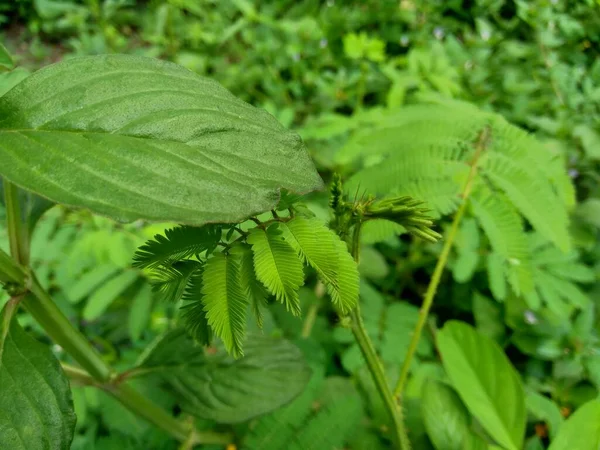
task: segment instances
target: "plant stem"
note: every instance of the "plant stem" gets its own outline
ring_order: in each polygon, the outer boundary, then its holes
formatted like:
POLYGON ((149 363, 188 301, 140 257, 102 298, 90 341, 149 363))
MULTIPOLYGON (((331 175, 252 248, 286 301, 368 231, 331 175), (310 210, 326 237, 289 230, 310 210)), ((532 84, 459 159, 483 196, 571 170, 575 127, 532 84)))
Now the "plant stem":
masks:
MULTIPOLYGON (((367 365, 380 396, 383 401, 392 422, 393 428, 395 433, 394 438, 400 449, 406 450, 410 450, 411 446, 404 424, 401 410, 399 406, 395 401, 390 388, 388 384, 383 365, 377 355, 373 344, 369 337, 360 313, 360 305, 358 302, 356 308, 349 314, 352 321, 352 331, 356 341, 366 361, 367 365)), ((353 257, 358 264, 359 260, 360 238, 361 225, 359 221, 354 227, 352 242, 350 250, 353 257)))
POLYGON ((19 190, 15 185, 4 179, 4 192, 6 211, 12 212, 7 215, 7 224, 10 248, 13 259, 23 266, 27 266, 29 259, 29 241, 27 233, 27 227, 23 222, 23 217, 19 197, 19 190))
POLYGON ((457 234, 458 228, 466 210, 477 170, 477 165, 489 137, 489 129, 485 128, 479 135, 469 173, 461 195, 462 199, 461 205, 455 215, 449 231, 447 234, 442 251, 438 259, 432 276, 427 288, 424 300, 421 308, 419 312, 419 317, 412 336, 407 353, 402 365, 399 379, 394 390, 394 395, 399 403, 401 403, 403 391, 407 381, 411 363, 415 353, 422 334, 423 329, 427 321, 429 312, 431 307, 444 270, 446 266, 451 249, 457 234))
POLYGON ((100 383, 85 371, 79 368, 63 363, 61 367, 70 380, 83 385, 98 387, 117 399, 130 410, 154 424, 181 442, 187 443, 189 449, 198 444, 227 444, 233 440, 233 436, 228 433, 220 433, 194 430, 193 425, 177 420, 145 397, 141 395, 130 386, 126 384, 100 383))

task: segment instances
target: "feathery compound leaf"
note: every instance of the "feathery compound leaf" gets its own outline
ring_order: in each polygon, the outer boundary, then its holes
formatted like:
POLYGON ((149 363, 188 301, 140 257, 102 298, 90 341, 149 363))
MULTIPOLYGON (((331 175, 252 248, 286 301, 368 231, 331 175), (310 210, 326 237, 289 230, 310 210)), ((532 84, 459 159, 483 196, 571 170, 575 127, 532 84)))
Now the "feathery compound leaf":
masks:
POLYGON ((254 266, 257 279, 275 296, 277 300, 285 305, 287 309, 295 315, 300 315, 300 304, 298 294, 299 287, 304 283, 304 276, 302 263, 291 246, 283 239, 282 234, 275 223, 266 230, 259 228, 253 229, 247 240, 252 246, 254 257, 254 266))
POLYGON ((474 214, 488 237, 495 254, 503 258, 508 280, 516 293, 527 293, 533 290, 533 278, 530 261, 529 249, 521 218, 506 196, 499 192, 493 193, 485 186, 479 186, 476 192, 471 198, 471 206, 474 214))
POLYGON ((180 308, 183 312, 182 317, 185 323, 185 327, 188 332, 195 340, 203 345, 210 345, 212 338, 212 331, 208 323, 206 312, 204 308, 202 289, 203 270, 201 269, 195 271, 189 279, 188 284, 183 296, 183 300, 190 302, 180 308))
POLYGON ((217 336, 221 338, 227 351, 236 358, 243 356, 242 348, 245 335, 246 321, 246 312, 248 299, 240 281, 240 255, 217 253, 207 261, 203 272, 202 287, 203 301, 205 306, 206 316, 209 324, 217 336))
POLYGON ((334 232, 328 228, 319 219, 308 219, 301 217, 297 217, 281 226, 285 239, 305 262, 315 269, 326 286, 334 304, 344 315, 355 307, 358 297, 359 274, 356 263, 348 252, 346 246, 334 232))
POLYGON ((159 293, 164 300, 175 302, 180 300, 184 295, 190 279, 196 271, 200 270, 203 265, 199 262, 190 260, 175 262, 172 266, 160 267, 152 273, 152 285, 154 290, 159 293))
POLYGON ((254 270, 254 266, 252 250, 250 246, 245 244, 233 246, 230 253, 240 257, 240 281, 243 289, 249 299, 253 313, 260 329, 263 325, 263 314, 260 308, 267 307, 267 293, 263 285, 256 279, 256 275, 254 270))
POLYGON ((153 268, 163 264, 169 264, 174 261, 188 258, 194 255, 199 254, 206 250, 214 249, 221 238, 221 227, 217 225, 207 225, 200 227, 182 226, 166 230, 164 236, 159 234, 155 235, 154 240, 150 240, 138 249, 134 257, 133 266, 143 268, 153 268))

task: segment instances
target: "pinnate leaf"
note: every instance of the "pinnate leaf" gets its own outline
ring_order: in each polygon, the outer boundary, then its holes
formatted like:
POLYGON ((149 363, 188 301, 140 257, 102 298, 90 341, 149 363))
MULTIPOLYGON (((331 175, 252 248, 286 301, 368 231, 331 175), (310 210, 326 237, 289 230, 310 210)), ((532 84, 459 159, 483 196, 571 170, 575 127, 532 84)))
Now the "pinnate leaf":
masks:
POLYGON ((241 283, 240 274, 240 255, 234 254, 217 253, 206 262, 203 273, 202 286, 203 301, 205 308, 207 321, 214 333, 221 338, 228 352, 237 358, 243 355, 243 345, 245 334, 248 297, 241 283))
POLYGON ((438 346, 446 372, 466 406, 491 436, 503 447, 510 450, 516 450, 522 448, 526 420, 525 393, 519 376, 498 344, 488 337, 476 332, 470 325, 456 321, 449 321, 437 335, 438 346))
POLYGON ((359 282, 359 276, 356 263, 348 251, 346 246, 334 232, 328 228, 318 219, 309 219, 297 217, 281 226, 285 238, 304 261, 315 269, 327 287, 335 306, 344 314, 350 312, 355 306, 358 300, 359 282))
POLYGON ((247 240, 252 246, 254 257, 254 266, 257 279, 262 282, 269 292, 275 295, 276 299, 286 306, 287 310, 296 315, 300 315, 300 305, 298 293, 299 287, 303 284, 304 278, 302 263, 291 246, 283 239, 282 234, 275 223, 267 229, 257 228, 252 231, 247 240))
POLYGON ((274 117, 236 98, 219 84, 172 63, 130 55, 103 55, 70 59, 44 68, 24 80, 0 98, 0 175, 24 189, 40 194, 56 202, 87 209, 123 221, 137 220, 168 221, 190 225, 202 225, 208 222, 236 222, 276 206, 281 188, 296 193, 305 193, 322 187, 322 182, 299 136, 280 125, 274 117))

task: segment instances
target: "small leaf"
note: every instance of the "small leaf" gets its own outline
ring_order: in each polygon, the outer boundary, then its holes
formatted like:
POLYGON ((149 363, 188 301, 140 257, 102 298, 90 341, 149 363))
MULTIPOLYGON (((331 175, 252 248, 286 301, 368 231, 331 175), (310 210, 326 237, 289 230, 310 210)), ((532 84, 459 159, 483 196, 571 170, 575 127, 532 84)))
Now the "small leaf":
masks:
POLYGON ((310 377, 311 372, 298 348, 289 342, 281 339, 258 335, 249 335, 245 345, 245 356, 237 361, 219 352, 215 355, 204 355, 203 349, 192 342, 182 330, 173 330, 157 340, 143 357, 139 366, 140 371, 160 374, 180 401, 184 410, 199 417, 222 423, 239 423, 276 409, 286 404, 303 391, 310 377))
POLYGON ((0 43, 0 71, 5 70, 10 70, 14 65, 14 63, 10 54, 6 48, 5 46, 0 43))
POLYGON ((558 434, 551 444, 548 450, 562 450, 566 449, 589 450, 597 450, 600 446, 600 401, 596 400, 592 400, 581 407, 562 425, 558 434))
POLYGON ((248 297, 241 283, 240 272, 240 255, 217 253, 206 262, 203 273, 202 286, 203 302, 205 306, 206 316, 208 322, 215 334, 221 338, 228 352, 237 358, 243 355, 243 344, 246 328, 246 316, 248 297))
POLYGON ((139 273, 129 270, 118 275, 107 282, 92 295, 87 302, 83 312, 84 319, 90 321, 95 320, 101 316, 116 299, 138 279, 139 273))
POLYGON ((249 299, 252 310, 258 325, 262 330, 263 324, 263 314, 261 308, 267 307, 267 293, 264 287, 256 278, 254 267, 253 256, 251 246, 243 244, 241 245, 236 245, 231 249, 230 253, 240 256, 240 281, 243 289, 249 299))
POLYGON ((128 316, 128 325, 129 335, 132 341, 137 341, 140 337, 147 326, 149 322, 153 304, 153 298, 151 286, 148 284, 144 283, 134 297, 131 303, 131 307, 128 316))
POLYGON ((504 337, 505 331, 501 308, 499 304, 488 298, 476 292, 473 297, 473 312, 476 325, 478 332, 488 336, 498 342, 504 337))
POLYGON ((86 273, 74 284, 65 288, 68 300, 73 304, 77 304, 92 293, 105 281, 115 275, 119 269, 112 264, 105 264, 96 266, 86 273))
POLYGON ((549 428, 551 437, 553 440, 564 421, 563 417, 557 404, 547 397, 532 391, 527 392, 526 401, 527 409, 536 419, 545 421, 549 428))
POLYGON ((327 287, 332 299, 333 304, 339 309, 342 314, 346 314, 354 308, 358 300, 359 284, 359 278, 357 266, 348 251, 346 246, 334 232, 328 228, 319 219, 308 219, 297 217, 281 226, 285 239, 307 263, 315 269, 327 287))
POLYGON ((9 302, 0 315, 0 448, 14 450, 60 450, 69 448, 73 437, 76 420, 68 381, 61 369, 59 363, 47 347, 38 342, 25 333, 16 320, 12 318, 14 304, 9 302))
POLYGON ((169 264, 201 253, 207 250, 214 249, 221 238, 221 227, 214 225, 206 225, 201 227, 182 226, 166 230, 164 236, 159 234, 155 235, 154 240, 150 240, 140 247, 134 256, 133 266, 141 268, 153 268, 163 264, 169 264))
POLYGON ((254 257, 254 265, 257 279, 275 296, 277 300, 286 306, 287 310, 296 315, 300 315, 300 306, 298 294, 298 290, 304 281, 304 276, 302 264, 293 248, 283 238, 275 223, 266 230, 259 228, 253 229, 247 240, 252 246, 254 257))
POLYGON ((526 421, 525 396, 523 387, 516 371, 498 344, 488 337, 478 333, 469 325, 456 321, 448 321, 437 336, 438 346, 444 366, 452 383, 469 410, 493 438, 504 447, 510 450, 517 450, 522 447, 526 421))
POLYGON ((86 209, 122 221, 138 220, 167 221, 198 226, 210 222, 235 222, 276 207, 281 188, 300 194, 322 188, 322 182, 299 136, 287 130, 270 115, 236 98, 219 84, 172 63, 130 55, 104 55, 68 59, 35 72, 0 98, 0 175, 26 190, 41 194, 55 202, 86 209))
MULTIPOLYGON (((468 412, 456 393, 449 387, 437 381, 429 380, 424 384, 421 403, 421 409, 425 427, 430 438, 437 450, 461 450, 477 448, 474 444, 478 439, 471 430, 470 425, 471 420, 468 412)), ((484 444, 481 448, 487 448, 484 444)))
POLYGON ((161 267, 152 272, 152 284, 153 290, 159 293, 164 301, 176 302, 185 296, 188 285, 192 277, 202 269, 202 265, 199 261, 184 260, 175 263, 171 266, 161 267))

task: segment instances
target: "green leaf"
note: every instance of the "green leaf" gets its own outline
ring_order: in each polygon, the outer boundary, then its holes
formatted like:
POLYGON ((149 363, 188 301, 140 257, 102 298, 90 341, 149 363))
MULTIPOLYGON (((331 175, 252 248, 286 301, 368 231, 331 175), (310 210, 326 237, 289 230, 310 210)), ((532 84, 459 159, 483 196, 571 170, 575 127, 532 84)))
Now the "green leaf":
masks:
POLYGON ((44 68, 25 79, 0 99, 0 174, 20 187, 42 195, 56 202, 82 208, 123 221, 142 219, 200 225, 210 222, 236 222, 276 206, 281 188, 297 193, 304 193, 322 188, 322 183, 298 135, 283 128, 272 116, 236 98, 217 83, 171 63, 143 57, 120 55, 105 55, 70 59, 44 68))
POLYGON ((288 341, 260 335, 249 335, 244 347, 245 356, 236 361, 220 352, 214 355, 205 355, 201 347, 194 344, 182 330, 174 330, 159 338, 142 358, 138 368, 148 373, 160 373, 173 392, 180 400, 184 410, 194 415, 221 423, 236 423, 245 421, 278 408, 287 403, 303 391, 310 377, 310 371, 299 349, 288 341))
POLYGON ((469 325, 456 321, 448 321, 437 336, 438 346, 444 366, 452 383, 469 410, 493 438, 501 445, 510 450, 519 450, 523 442, 526 418, 525 395, 519 376, 498 344, 488 337, 478 333, 469 325))
POLYGON ((557 436, 550 445, 549 450, 577 449, 578 450, 597 450, 600 446, 600 402, 597 400, 592 400, 581 407, 562 425, 557 436))
POLYGON ((0 43, 0 71, 5 70, 10 70, 14 65, 13 59, 8 51, 5 46, 0 43))
POLYGON ((85 320, 92 321, 100 317, 116 299, 138 279, 139 273, 129 270, 118 275, 107 282, 92 295, 87 302, 83 311, 83 316, 85 320))
POLYGON ((152 273, 152 283, 153 289, 161 295, 164 300, 175 302, 179 301, 186 294, 191 278, 197 274, 202 269, 202 265, 199 261, 186 260, 175 263, 171 266, 160 267, 152 273))
POLYGON ((502 315, 502 309, 498 303, 476 292, 473 297, 473 314, 478 332, 488 336, 498 342, 505 337, 505 333, 504 323, 502 315))
POLYGON ((233 246, 230 252, 239 256, 240 260, 240 282, 244 291, 249 299, 254 316, 259 327, 262 329, 264 320, 263 316, 262 309, 267 306, 267 293, 263 285, 256 279, 256 275, 254 269, 253 254, 250 246, 245 244, 233 246))
POLYGON ((140 338, 144 330, 147 326, 149 322, 153 304, 153 296, 151 286, 148 284, 144 283, 132 300, 131 307, 128 316, 128 329, 131 340, 135 342, 140 338))
POLYGON ((68 381, 61 369, 58 361, 46 346, 38 342, 25 333, 16 320, 12 318, 16 305, 10 301, 0 314, 0 448, 14 450, 60 450, 69 448, 73 437, 76 420, 68 381))
POLYGON ((93 292, 105 281, 116 274, 119 269, 112 264, 105 264, 96 266, 86 273, 74 284, 65 288, 66 294, 68 299, 72 304, 76 304, 88 296, 93 292))
POLYGON ((248 297, 240 278, 240 256, 233 253, 226 255, 222 253, 217 253, 205 263, 202 284, 203 302, 205 306, 206 316, 208 322, 215 334, 221 338, 228 352, 236 358, 243 356, 243 345, 246 328, 246 316, 248 297))
POLYGON ((463 450, 475 448, 475 443, 478 439, 473 433, 470 428, 471 419, 467 410, 455 392, 445 384, 430 379, 424 384, 422 396, 421 407, 424 425, 431 440, 437 450, 463 450))
POLYGON ((169 264, 201 253, 208 250, 214 249, 221 238, 221 227, 213 225, 206 225, 201 227, 182 226, 166 230, 164 236, 159 234, 155 235, 154 240, 149 240, 137 250, 134 259, 133 266, 143 268, 154 268, 163 264, 169 264))
POLYGON ((357 266, 348 251, 346 246, 334 232, 328 228, 318 219, 308 219, 301 217, 297 217, 280 227, 283 231, 284 238, 305 262, 315 269, 327 287, 332 299, 333 304, 339 309, 342 314, 346 314, 354 308, 358 300, 359 286, 359 278, 357 266))
POLYGON ((300 306, 298 294, 298 290, 304 281, 304 276, 302 263, 289 243, 284 240, 281 232, 275 223, 266 230, 259 228, 253 229, 248 237, 247 242, 252 245, 256 277, 276 298, 280 302, 286 306, 287 310, 296 315, 300 315, 300 306))
POLYGON ((557 404, 547 397, 532 391, 527 392, 526 401, 527 409, 536 419, 545 421, 549 428, 551 437, 553 440, 564 421, 563 417, 557 404))

